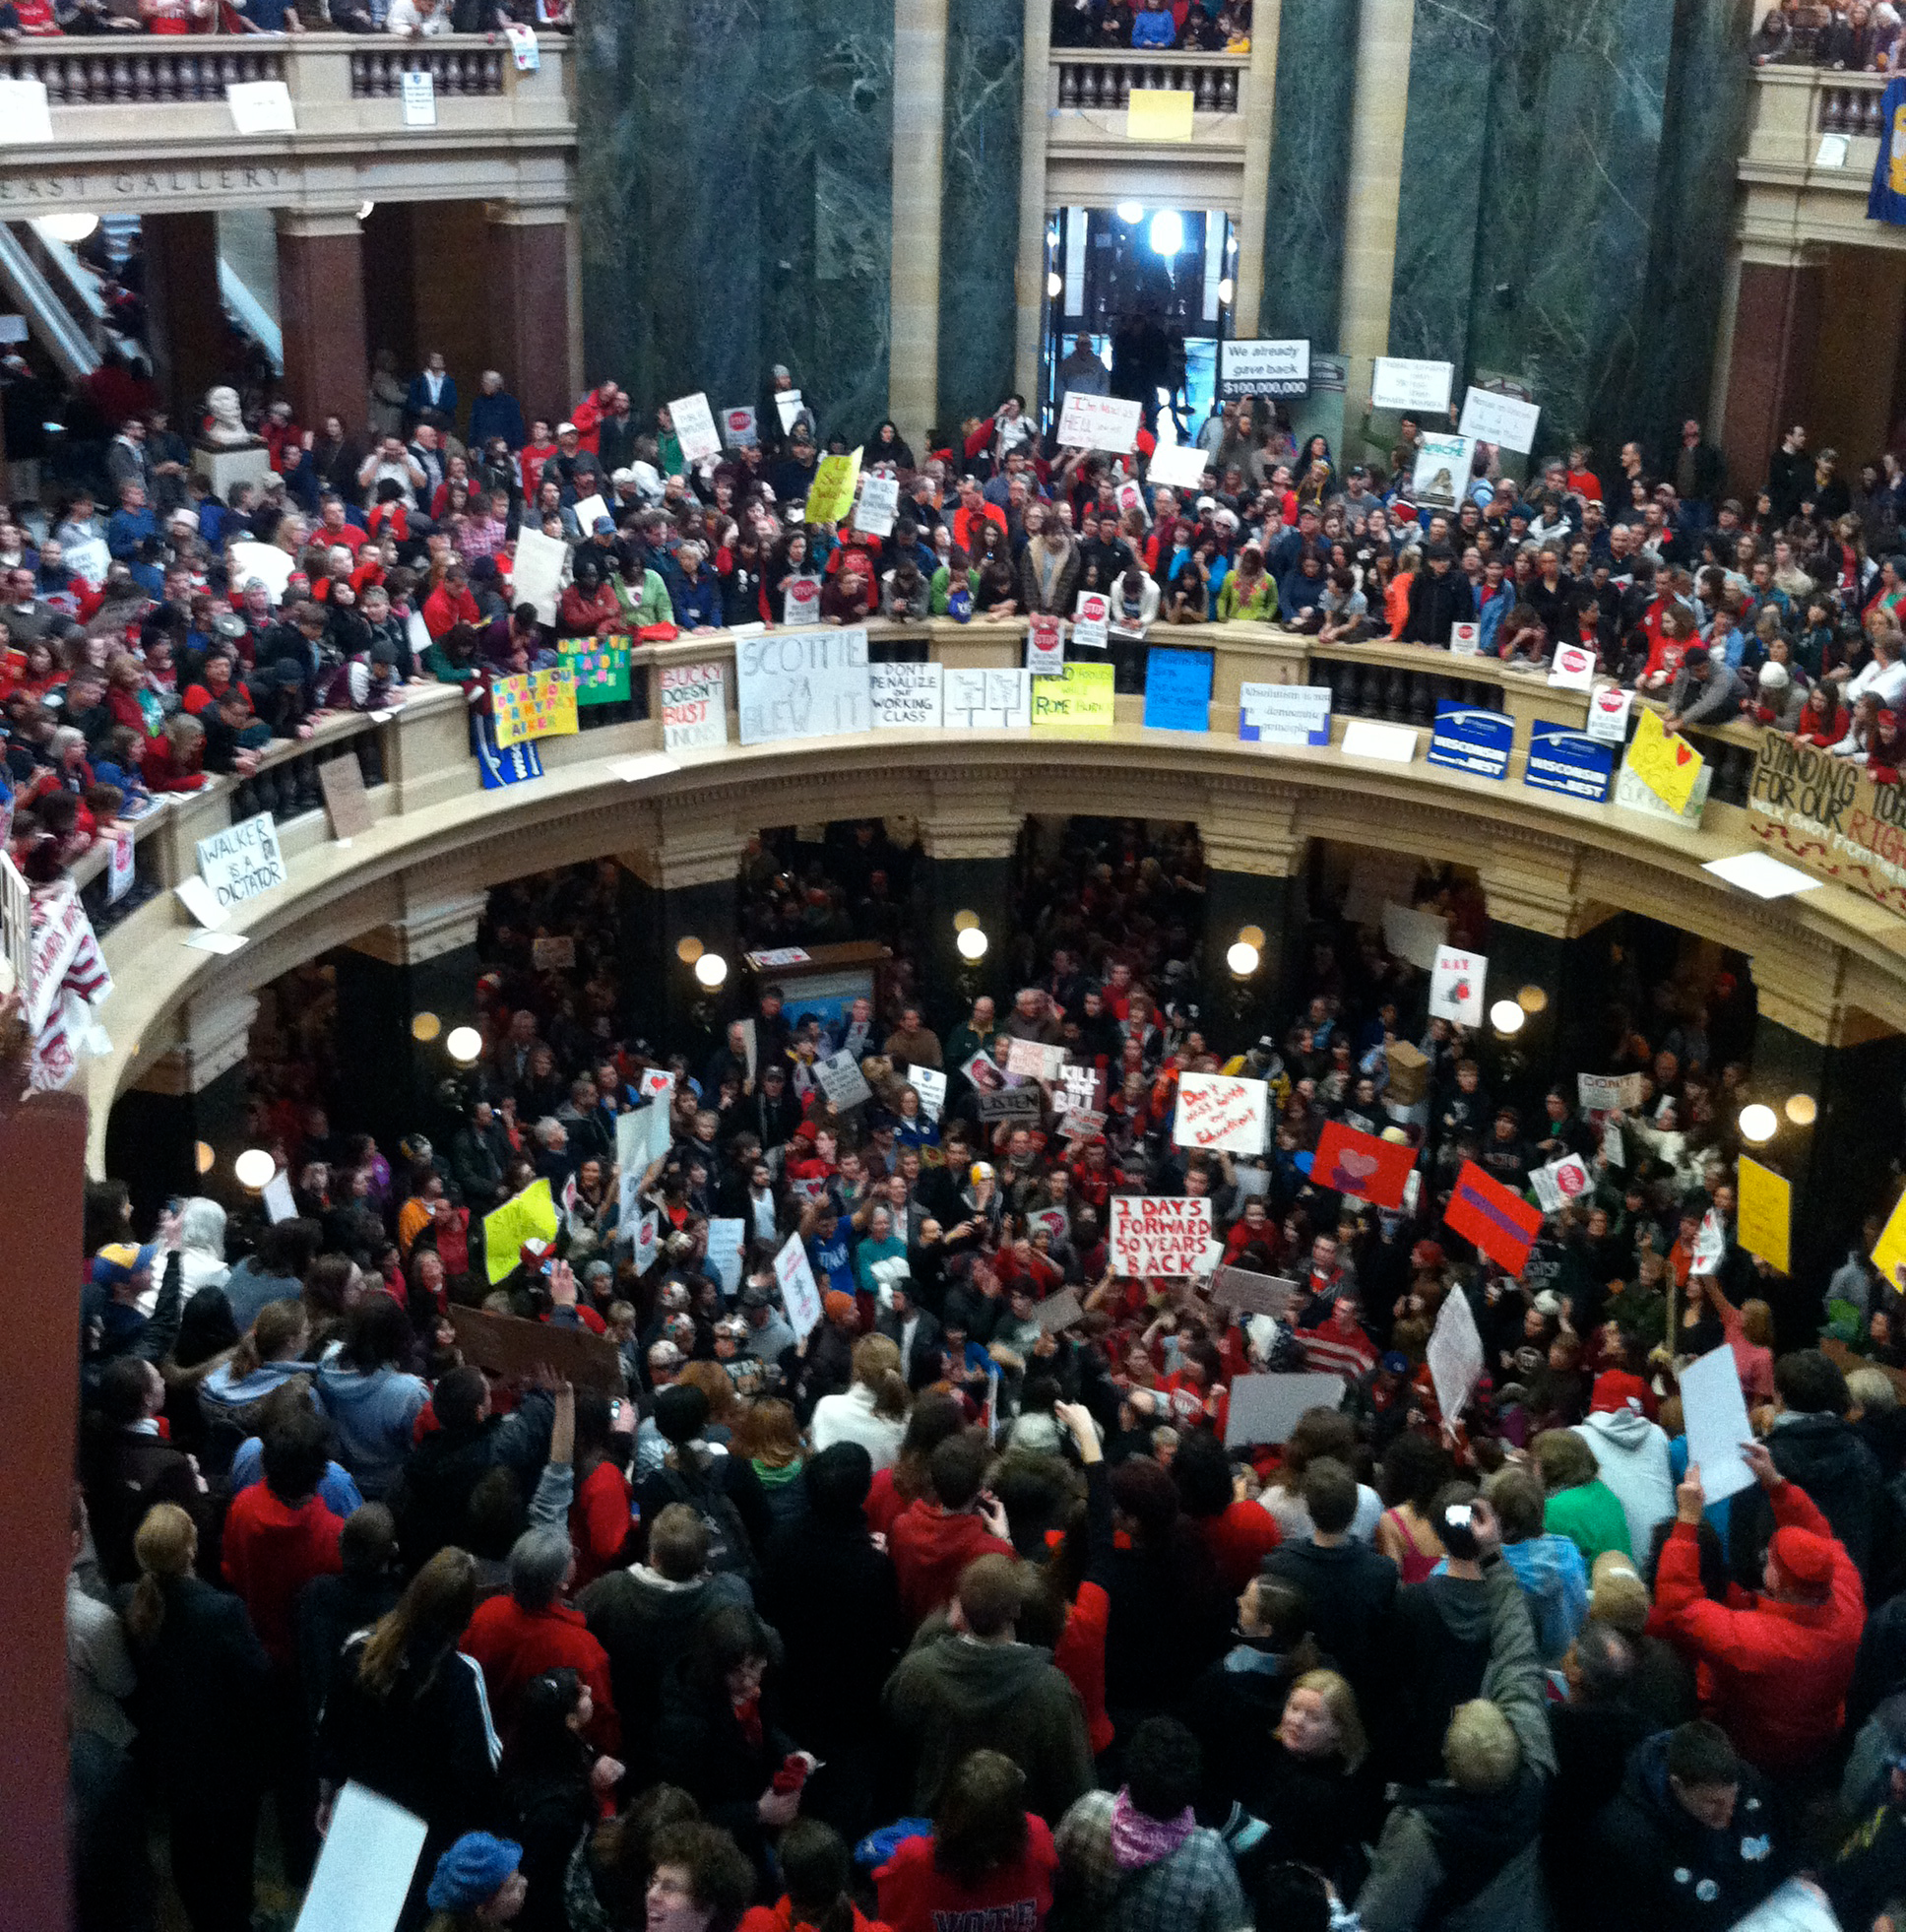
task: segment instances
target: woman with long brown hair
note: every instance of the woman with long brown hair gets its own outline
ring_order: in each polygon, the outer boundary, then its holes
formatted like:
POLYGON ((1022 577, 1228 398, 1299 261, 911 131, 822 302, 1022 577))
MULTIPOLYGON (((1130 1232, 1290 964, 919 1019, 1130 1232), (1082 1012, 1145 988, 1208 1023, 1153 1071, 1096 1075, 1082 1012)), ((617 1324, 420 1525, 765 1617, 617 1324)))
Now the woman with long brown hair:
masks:
POLYGON ((465 1833, 492 1829, 500 1817, 500 1744, 491 1723, 480 1667, 457 1646, 477 1601, 475 1565, 468 1552, 452 1546, 438 1551, 413 1578, 393 1611, 346 1642, 335 1669, 316 1743, 324 1821, 343 1783, 354 1779, 426 1821, 428 1833, 413 1889, 414 1906, 441 1854, 465 1833))

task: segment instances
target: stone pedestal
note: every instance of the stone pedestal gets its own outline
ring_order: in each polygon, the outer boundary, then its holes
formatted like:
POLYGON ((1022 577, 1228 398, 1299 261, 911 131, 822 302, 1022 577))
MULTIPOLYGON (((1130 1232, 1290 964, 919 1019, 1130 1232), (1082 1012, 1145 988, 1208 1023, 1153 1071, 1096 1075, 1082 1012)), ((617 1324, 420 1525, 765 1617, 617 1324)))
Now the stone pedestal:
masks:
POLYGON ((218 447, 195 445, 193 455, 193 472, 206 479, 212 493, 223 501, 229 502, 230 490, 242 483, 251 483, 263 488, 273 476, 268 447, 259 442, 243 446, 218 447))

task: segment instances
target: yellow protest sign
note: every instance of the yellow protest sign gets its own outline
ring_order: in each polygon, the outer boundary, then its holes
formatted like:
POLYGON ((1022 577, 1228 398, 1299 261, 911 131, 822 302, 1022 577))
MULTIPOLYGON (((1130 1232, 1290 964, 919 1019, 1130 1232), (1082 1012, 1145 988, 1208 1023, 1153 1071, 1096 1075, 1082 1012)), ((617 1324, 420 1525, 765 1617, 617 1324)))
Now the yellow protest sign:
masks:
POLYGON ((540 1179, 483 1218, 487 1278, 492 1285, 502 1280, 518 1265, 522 1244, 533 1239, 553 1242, 557 1232, 558 1222, 547 1179, 540 1179))
POLYGON ((1109 663, 1067 663, 1060 677, 1037 676, 1031 679, 1031 723, 1034 730, 1063 731, 1071 735, 1110 736, 1114 728, 1114 667, 1109 663))
POLYGON ((1896 1283, 1895 1269, 1906 1260, 1906 1193, 1902 1193, 1900 1200, 1894 1207, 1872 1254, 1871 1257, 1882 1280, 1891 1286, 1896 1283))
POLYGON ((496 743, 499 750, 525 741, 579 732, 575 674, 565 667, 551 670, 506 676, 493 679, 491 695, 496 743))
POLYGON ((1627 749, 1624 766, 1677 813, 1684 809, 1705 761, 1683 737, 1667 733, 1657 712, 1642 706, 1634 737, 1627 749))
POLYGON ((819 460, 805 505, 804 518, 807 523, 838 524, 852 512, 859 473, 862 450, 858 447, 848 455, 828 455, 819 460))
POLYGON ((1738 1245, 1784 1274, 1790 1270, 1791 1182, 1744 1155, 1738 1161, 1738 1245))
POLYGON ((1192 137, 1194 97, 1190 90, 1131 88, 1128 100, 1127 138, 1135 140, 1164 141, 1187 141, 1192 137))

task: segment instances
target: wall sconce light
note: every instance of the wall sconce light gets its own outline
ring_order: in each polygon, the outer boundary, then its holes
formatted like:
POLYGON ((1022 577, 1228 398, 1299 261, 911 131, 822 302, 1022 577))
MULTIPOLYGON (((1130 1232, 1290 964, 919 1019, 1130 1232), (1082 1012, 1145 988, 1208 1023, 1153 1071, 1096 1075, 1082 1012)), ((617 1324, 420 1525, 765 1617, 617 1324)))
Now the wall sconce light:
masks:
POLYGON ((728 966, 724 956, 704 950, 695 960, 693 968, 695 978, 701 987, 710 992, 717 990, 724 984, 728 974, 728 966))
POLYGON ((1490 1009, 1491 1024, 1496 1033, 1505 1038, 1510 1038, 1519 1033, 1525 1024, 1526 1016, 1523 1008, 1515 999, 1503 998, 1493 1002, 1490 1009))
POLYGON ((1808 1093, 1797 1093, 1787 1099, 1784 1109, 1787 1118, 1793 1125, 1803 1127, 1811 1127, 1816 1121, 1818 1110, 1816 1098, 1808 1093))
POLYGON ((1778 1119, 1772 1108, 1762 1103, 1754 1102, 1743 1107, 1738 1118, 1738 1125, 1744 1139, 1754 1145, 1761 1145, 1772 1138, 1778 1127, 1778 1119))
POLYGON ((272 1153, 260 1148, 248 1148, 237 1156, 234 1163, 235 1176, 240 1185, 253 1194, 260 1194, 273 1181, 277 1172, 277 1165, 272 1153))
POLYGON ((478 1030, 471 1025, 452 1029, 446 1041, 446 1051, 453 1062, 462 1066, 473 1065, 479 1057, 482 1049, 482 1039, 478 1030))
POLYGON ((436 1039, 442 1031, 441 1021, 434 1012, 421 1011, 414 1015, 411 1025, 412 1038, 420 1043, 427 1043, 436 1039))

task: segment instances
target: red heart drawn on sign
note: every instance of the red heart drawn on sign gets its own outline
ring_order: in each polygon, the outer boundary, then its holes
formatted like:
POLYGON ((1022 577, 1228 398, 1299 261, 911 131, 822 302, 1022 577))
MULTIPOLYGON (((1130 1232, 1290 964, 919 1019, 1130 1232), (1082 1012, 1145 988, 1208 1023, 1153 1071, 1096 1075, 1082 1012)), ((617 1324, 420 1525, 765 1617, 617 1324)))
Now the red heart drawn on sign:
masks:
POLYGON ((1684 743, 1677 743, 1675 749, 1678 766, 1685 765, 1693 755, 1690 748, 1684 743))

